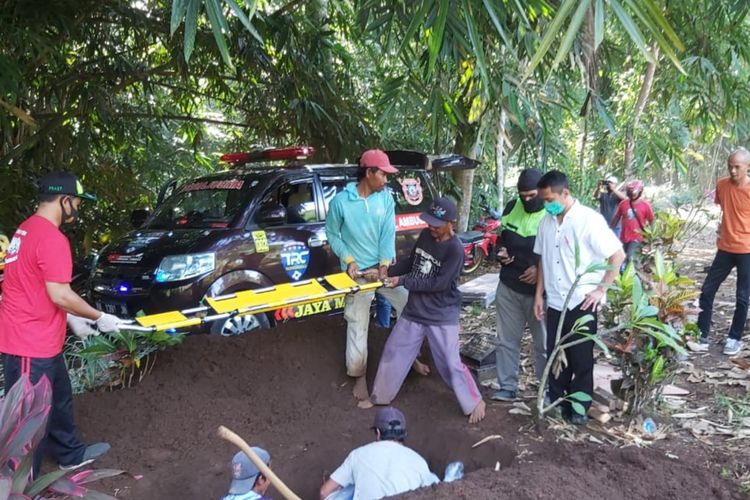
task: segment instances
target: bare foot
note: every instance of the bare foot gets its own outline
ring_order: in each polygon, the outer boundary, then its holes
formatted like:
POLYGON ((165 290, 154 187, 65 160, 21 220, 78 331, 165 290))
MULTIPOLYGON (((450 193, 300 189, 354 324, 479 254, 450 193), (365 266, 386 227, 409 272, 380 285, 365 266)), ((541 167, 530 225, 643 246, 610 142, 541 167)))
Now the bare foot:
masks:
POLYGON ((362 400, 358 402, 357 406, 361 409, 369 409, 375 406, 369 398, 368 399, 362 400))
POLYGON ((471 424, 475 424, 479 422, 484 419, 486 406, 485 402, 482 399, 477 405, 469 416, 468 422, 471 424))
POLYGON ((361 376, 356 379, 352 392, 355 398, 361 401, 367 400, 369 398, 369 394, 368 390, 365 376, 361 376))
POLYGON ((417 373, 423 376, 426 376, 430 374, 430 369, 428 365, 423 363, 418 360, 420 359, 415 359, 415 360, 412 366, 412 370, 413 370, 417 373))

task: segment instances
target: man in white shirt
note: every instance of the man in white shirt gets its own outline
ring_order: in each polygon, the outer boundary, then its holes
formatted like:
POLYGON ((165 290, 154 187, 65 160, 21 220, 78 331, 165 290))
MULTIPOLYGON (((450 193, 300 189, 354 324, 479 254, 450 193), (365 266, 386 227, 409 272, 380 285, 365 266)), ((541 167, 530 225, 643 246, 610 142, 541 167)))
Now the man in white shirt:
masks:
POLYGON ((377 411, 372 428, 375 433, 375 441, 351 451, 341 466, 332 473, 327 481, 320 487, 320 500, 373 500, 395 495, 434 484, 439 482, 438 478, 431 472, 425 460, 416 452, 403 444, 406 434, 406 420, 402 412, 393 407, 384 407, 377 411))
MULTIPOLYGON (((561 338, 572 330, 576 320, 590 313, 595 319, 586 325, 590 334, 596 334, 597 328, 596 316, 599 306, 606 297, 606 290, 614 280, 625 257, 620 241, 609 228, 602 215, 590 208, 584 206, 571 196, 566 175, 559 171, 553 170, 545 174, 538 183, 539 195, 544 201, 547 213, 540 223, 533 252, 540 255, 534 305, 534 311, 537 319, 542 320, 546 315, 548 360, 556 344, 556 333, 563 309, 567 308, 561 332, 561 338), (608 263, 608 270, 585 274, 573 290, 573 284, 577 276, 583 274, 591 265, 608 263)), ((553 402, 559 398, 580 391, 591 395, 593 391, 593 342, 587 341, 565 350, 567 364, 557 377, 550 373, 549 384, 549 399, 553 402)), ((567 401, 560 406, 564 417, 576 425, 584 425, 587 420, 586 416, 575 414, 567 401)), ((576 340, 577 335, 564 341, 576 340)), ((589 402, 583 405, 588 410, 589 402)))

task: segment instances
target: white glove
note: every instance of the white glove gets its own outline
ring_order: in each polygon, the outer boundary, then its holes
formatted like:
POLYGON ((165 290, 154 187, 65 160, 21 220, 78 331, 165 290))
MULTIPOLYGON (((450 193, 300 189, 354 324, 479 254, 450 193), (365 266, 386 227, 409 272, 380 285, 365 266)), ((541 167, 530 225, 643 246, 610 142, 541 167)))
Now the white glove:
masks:
POLYGON ((73 333, 82 340, 90 335, 98 336, 100 332, 93 328, 93 321, 68 313, 67 316, 67 323, 73 333))
POLYGON ((115 333, 119 332, 119 326, 122 322, 121 319, 113 315, 103 312, 101 316, 95 322, 97 327, 100 332, 111 333, 115 333))

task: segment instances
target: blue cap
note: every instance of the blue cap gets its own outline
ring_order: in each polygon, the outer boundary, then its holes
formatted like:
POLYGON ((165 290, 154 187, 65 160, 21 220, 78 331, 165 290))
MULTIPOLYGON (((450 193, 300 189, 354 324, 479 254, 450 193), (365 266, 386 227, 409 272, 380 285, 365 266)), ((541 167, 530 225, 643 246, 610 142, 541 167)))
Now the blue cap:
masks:
MULTIPOLYGON (((260 471, 244 452, 240 451, 234 455, 230 465, 232 474, 232 479, 228 494, 245 494, 252 490, 259 475, 260 471)), ((252 449, 261 460, 267 465, 270 463, 270 454, 264 449, 257 447, 252 447, 252 449)))

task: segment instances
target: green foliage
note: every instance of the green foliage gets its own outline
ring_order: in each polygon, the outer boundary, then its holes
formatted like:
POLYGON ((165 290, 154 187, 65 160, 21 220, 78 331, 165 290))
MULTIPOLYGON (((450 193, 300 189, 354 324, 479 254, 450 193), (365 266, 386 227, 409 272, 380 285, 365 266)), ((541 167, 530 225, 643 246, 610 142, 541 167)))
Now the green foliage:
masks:
POLYGON ((696 331, 693 321, 698 311, 690 304, 699 294, 693 281, 678 274, 676 266, 657 251, 650 272, 643 272, 640 278, 631 263, 617 279, 608 296, 609 301, 603 316, 603 325, 607 333, 604 340, 622 370, 623 376, 619 391, 622 398, 629 402, 629 411, 632 416, 640 413, 645 406, 653 404, 659 396, 664 385, 671 380, 680 355, 685 355, 684 344, 696 331))
POLYGON ((654 264, 657 253, 661 254, 669 260, 675 260, 688 242, 703 231, 712 218, 706 207, 706 196, 690 196, 689 191, 686 196, 673 196, 669 198, 668 205, 660 210, 656 210, 654 222, 644 227, 642 231, 644 238, 643 246, 641 250, 643 258, 642 264, 647 268, 654 264))
POLYGON ((109 499, 115 498, 89 489, 85 485, 93 481, 125 474, 125 471, 112 469, 88 470, 68 474, 67 471, 58 470, 33 479, 32 470, 34 452, 46 434, 48 418, 52 401, 52 391, 49 380, 45 377, 41 378, 36 385, 32 385, 28 376, 23 374, 12 387, 8 388, 4 397, 0 398, 0 498, 5 499, 32 498, 55 498, 66 495, 89 498, 109 499))
POLYGON ((138 332, 123 330, 117 333, 98 335, 81 340, 68 336, 65 352, 65 356, 71 377, 74 392, 84 392, 100 386, 117 387, 129 387, 140 381, 152 371, 157 359, 157 352, 181 343, 185 337, 184 333, 170 334, 162 331, 148 332, 138 332))

